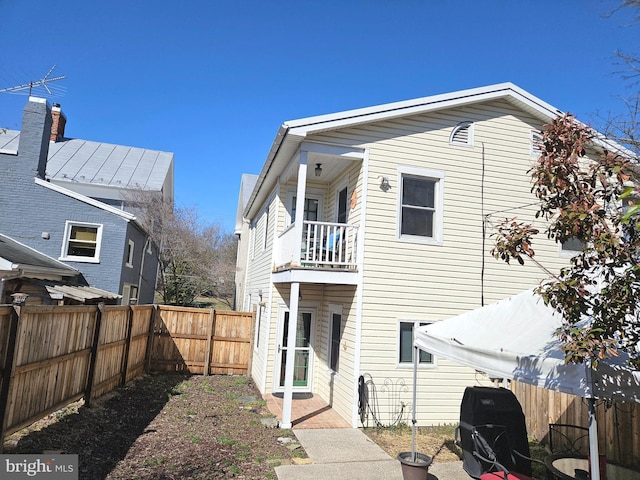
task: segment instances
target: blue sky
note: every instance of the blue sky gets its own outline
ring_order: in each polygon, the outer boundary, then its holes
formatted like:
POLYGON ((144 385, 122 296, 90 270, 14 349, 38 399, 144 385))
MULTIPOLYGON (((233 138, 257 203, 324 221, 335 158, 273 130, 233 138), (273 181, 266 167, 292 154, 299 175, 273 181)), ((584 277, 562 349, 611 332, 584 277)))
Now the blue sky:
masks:
MULTIPOLYGON (((619 97, 629 93, 629 84, 620 78, 614 57, 616 50, 638 53, 640 27, 632 22, 637 11, 624 10, 605 18, 618 4, 619 0, 449 0, 334 0, 314 1, 120 0, 100 1, 74 0, 0 0, 0 90, 41 78, 54 63, 57 67, 52 75, 67 75, 66 79, 51 85, 58 95, 48 100, 60 103, 67 118, 66 136, 175 152, 176 200, 179 205, 196 207, 204 220, 221 224, 228 232, 233 230, 241 173, 259 173, 280 123, 288 120, 510 81, 551 104, 589 122, 597 112, 621 111, 619 97)), ((0 126, 18 130, 26 96, 0 94, 0 126)))

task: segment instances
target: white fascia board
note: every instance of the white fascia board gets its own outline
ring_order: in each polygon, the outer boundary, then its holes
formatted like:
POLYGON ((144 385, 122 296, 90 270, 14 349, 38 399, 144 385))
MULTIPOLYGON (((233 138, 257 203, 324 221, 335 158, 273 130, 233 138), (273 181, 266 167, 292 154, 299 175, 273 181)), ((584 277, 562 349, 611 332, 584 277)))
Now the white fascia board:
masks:
MULTIPOLYGON (((263 184, 270 173, 273 174, 271 170, 280 148, 288 134, 289 128, 282 124, 279 128, 261 172, 258 177, 252 193, 243 212, 243 218, 251 219, 251 212, 257 197, 262 188, 263 184)), ((279 172, 275 176, 279 176, 279 172)))
POLYGON ((52 183, 46 181, 39 178, 35 178, 35 183, 39 185, 75 199, 100 209, 119 216, 127 221, 136 221, 136 216, 125 211, 116 208, 86 196, 52 183))
POLYGON ((290 128, 290 133, 294 135, 306 136, 312 133, 377 121, 449 108, 505 97, 511 97, 525 104, 540 113, 544 118, 552 118, 563 112, 510 83, 500 84, 409 100, 331 114, 290 121, 283 124, 290 128))
POLYGON ((360 160, 364 158, 364 148, 360 147, 352 147, 341 145, 337 145, 325 143, 304 141, 300 145, 300 150, 324 155, 342 157, 347 158, 360 159, 360 160))
POLYGON ((290 283, 294 282, 305 283, 317 283, 343 285, 358 285, 358 274, 354 271, 336 271, 318 270, 296 269, 295 268, 280 272, 272 273, 272 283, 290 283))
POLYGON ((18 267, 19 266, 15 264, 2 257, 0 257, 0 271, 11 272, 16 271, 18 267))

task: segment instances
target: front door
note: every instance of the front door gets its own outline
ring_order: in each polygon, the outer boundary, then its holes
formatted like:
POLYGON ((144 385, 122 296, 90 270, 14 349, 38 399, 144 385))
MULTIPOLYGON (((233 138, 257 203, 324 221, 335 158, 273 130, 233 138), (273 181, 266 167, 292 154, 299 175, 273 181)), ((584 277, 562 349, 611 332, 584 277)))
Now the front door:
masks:
MULTIPOLYGON (((312 311, 302 309, 299 311, 296 334, 296 341, 293 347, 295 351, 294 358, 294 363, 293 386, 296 391, 311 391, 311 374, 313 354, 312 341, 314 325, 312 311)), ((283 391, 285 382, 286 359, 289 346, 287 341, 289 328, 289 311, 285 312, 281 330, 278 359, 279 361, 279 375, 278 390, 283 391)))

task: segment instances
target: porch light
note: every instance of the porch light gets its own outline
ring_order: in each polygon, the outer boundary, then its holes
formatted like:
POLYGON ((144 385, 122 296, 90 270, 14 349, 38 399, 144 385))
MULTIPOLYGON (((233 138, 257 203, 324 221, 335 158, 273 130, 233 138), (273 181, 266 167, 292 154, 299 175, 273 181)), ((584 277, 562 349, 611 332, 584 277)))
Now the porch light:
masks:
POLYGON ((315 175, 316 177, 320 177, 322 172, 322 167, 320 163, 317 163, 315 169, 315 175))
POLYGON ((381 179, 380 189, 385 192, 387 192, 391 187, 390 188, 389 178, 386 176, 382 176, 381 179))
POLYGON ((13 300, 13 304, 17 306, 21 306, 25 304, 26 300, 29 295, 25 293, 19 292, 12 294, 11 296, 13 300))

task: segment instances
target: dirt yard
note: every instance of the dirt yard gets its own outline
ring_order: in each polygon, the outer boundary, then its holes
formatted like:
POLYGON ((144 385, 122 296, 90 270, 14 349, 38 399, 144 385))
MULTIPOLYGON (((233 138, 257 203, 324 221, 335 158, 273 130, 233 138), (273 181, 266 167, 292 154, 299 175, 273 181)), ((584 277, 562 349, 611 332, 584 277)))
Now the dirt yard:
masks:
POLYGON ((89 408, 78 402, 9 437, 5 444, 5 453, 39 454, 48 451, 79 455, 80 480, 115 479, 129 480, 142 479, 196 479, 201 478, 276 479, 274 466, 291 463, 292 459, 306 456, 303 449, 294 443, 285 443, 293 437, 291 431, 265 427, 260 420, 272 417, 252 382, 242 376, 189 376, 177 374, 149 374, 99 399, 89 408))
MULTIPOLYGON (((456 461, 461 459, 461 452, 454 443, 454 439, 455 425, 442 425, 444 426, 422 427, 417 428, 415 446, 417 452, 425 454, 433 458, 434 461, 441 462, 447 462, 456 461)), ((397 458, 398 454, 401 452, 411 451, 411 428, 405 424, 400 426, 385 428, 372 428, 364 429, 365 433, 393 458, 397 458)))

